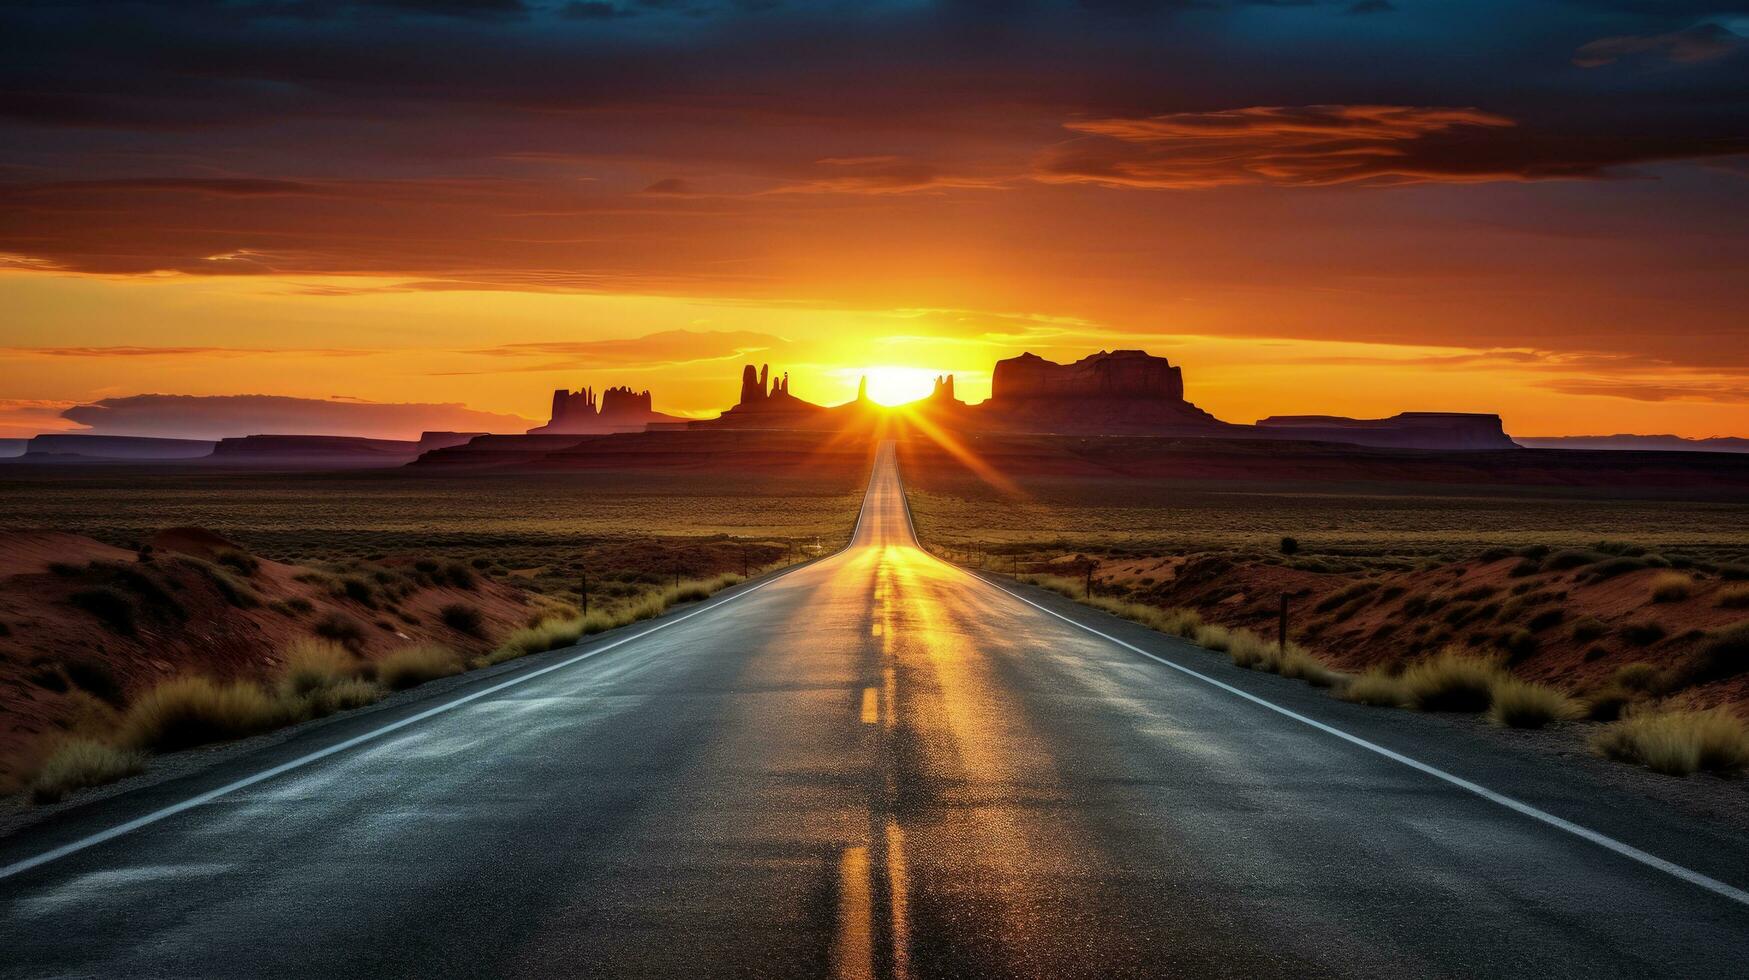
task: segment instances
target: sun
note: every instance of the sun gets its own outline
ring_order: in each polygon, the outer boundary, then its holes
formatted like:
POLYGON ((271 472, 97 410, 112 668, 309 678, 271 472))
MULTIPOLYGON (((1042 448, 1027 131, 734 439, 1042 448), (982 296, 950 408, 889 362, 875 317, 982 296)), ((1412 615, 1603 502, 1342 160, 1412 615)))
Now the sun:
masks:
POLYGON ((927 396, 931 393, 937 372, 922 368, 891 366, 871 366, 858 371, 859 375, 867 378, 867 392, 869 399, 884 406, 898 406, 927 396))

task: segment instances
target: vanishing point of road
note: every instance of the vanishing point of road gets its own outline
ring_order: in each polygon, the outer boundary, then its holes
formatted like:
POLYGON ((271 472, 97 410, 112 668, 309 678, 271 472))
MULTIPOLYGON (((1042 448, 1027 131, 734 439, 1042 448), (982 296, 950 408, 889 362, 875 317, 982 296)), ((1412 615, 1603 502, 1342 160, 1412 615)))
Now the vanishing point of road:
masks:
POLYGON ((1345 704, 1295 682, 1243 671, 1178 640, 940 562, 917 548, 890 445, 878 455, 853 541, 845 551, 581 645, 428 686, 429 693, 307 727, 200 771, 81 806, 0 841, 0 976, 392 977, 907 977, 1324 976, 1725 977, 1749 974, 1749 846, 1724 831, 1628 793, 1591 784, 1570 765, 1419 717, 1345 704))

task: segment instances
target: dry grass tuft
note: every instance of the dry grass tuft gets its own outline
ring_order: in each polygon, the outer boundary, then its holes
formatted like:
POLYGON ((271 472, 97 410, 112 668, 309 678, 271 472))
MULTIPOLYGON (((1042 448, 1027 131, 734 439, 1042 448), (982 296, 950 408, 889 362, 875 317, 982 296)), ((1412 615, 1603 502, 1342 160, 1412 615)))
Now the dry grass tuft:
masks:
POLYGON ((1584 713, 1581 705, 1569 696, 1553 688, 1507 676, 1497 679, 1492 687, 1489 719, 1498 726, 1525 729, 1539 729, 1554 721, 1570 721, 1578 718, 1584 713))
POLYGON ((1727 586, 1720 589, 1716 595, 1715 602, 1719 608, 1732 609, 1744 609, 1749 608, 1749 584, 1727 586))
POLYGON ((127 746, 163 752, 256 734, 293 720, 284 703, 252 683, 223 684, 199 676, 171 679, 146 692, 130 706, 123 717, 119 742, 127 746))
POLYGON ((1740 719, 1724 708, 1705 711, 1633 712, 1593 737, 1592 746, 1606 757, 1643 766, 1665 775, 1684 776, 1699 771, 1723 774, 1737 772, 1749 765, 1749 732, 1740 719))
POLYGON ((375 663, 379 683, 391 690, 402 690, 432 680, 460 673, 464 668, 459 656, 449 648, 427 644, 416 644, 395 650, 375 663))
POLYGON ((1491 705, 1494 686, 1506 674, 1497 661, 1473 655, 1456 648, 1448 648, 1433 657, 1410 666, 1401 677, 1409 705, 1423 711, 1446 711, 1476 713, 1488 710, 1491 705))
POLYGON ((57 802, 70 792, 115 781, 143 771, 146 756, 142 752, 119 748, 87 738, 70 738, 63 741, 38 769, 28 785, 32 802, 40 804, 57 802))
POLYGON ((312 639, 300 639, 293 642, 286 653, 281 675, 281 687, 291 695, 305 695, 358 678, 361 662, 346 649, 335 643, 312 639))
POLYGON ((1379 707, 1404 707, 1408 702, 1408 695, 1401 678, 1390 674, 1386 668, 1375 667, 1353 678, 1340 688, 1339 695, 1343 700, 1379 707))
POLYGON ((1692 595, 1695 583, 1691 577, 1681 572, 1663 572, 1653 578, 1650 584, 1650 597, 1653 602, 1662 603, 1681 601, 1687 599, 1692 595))

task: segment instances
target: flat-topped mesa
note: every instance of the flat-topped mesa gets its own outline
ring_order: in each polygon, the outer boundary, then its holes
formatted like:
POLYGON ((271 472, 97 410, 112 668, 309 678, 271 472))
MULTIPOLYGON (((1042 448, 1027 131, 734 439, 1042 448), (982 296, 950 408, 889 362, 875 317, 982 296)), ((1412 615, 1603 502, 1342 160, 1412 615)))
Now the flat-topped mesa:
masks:
POLYGON ((1043 433, 1208 435, 1225 433, 1234 428, 1185 400, 1181 370, 1164 359, 1139 350, 1100 351, 1065 366, 1030 353, 997 362, 992 375, 992 398, 975 407, 978 426, 1043 433))
POLYGON ((629 386, 617 386, 604 389, 601 395, 599 410, 599 417, 604 420, 631 417, 635 417, 641 420, 653 413, 653 399, 651 391, 647 390, 636 392, 629 386))
POLYGON ((1326 441, 1389 448, 1441 450, 1478 450, 1519 448, 1505 432, 1500 416, 1490 413, 1404 412, 1388 418, 1362 419, 1323 415, 1273 416, 1258 420, 1256 430, 1261 434, 1279 438, 1326 441))
POLYGON ((1140 350, 1118 350, 1110 352, 1101 351, 1068 365, 1057 364, 1030 353, 996 362, 992 380, 992 402, 1032 398, 1141 398, 1183 403, 1184 391, 1181 369, 1170 364, 1166 358, 1154 356, 1140 350))

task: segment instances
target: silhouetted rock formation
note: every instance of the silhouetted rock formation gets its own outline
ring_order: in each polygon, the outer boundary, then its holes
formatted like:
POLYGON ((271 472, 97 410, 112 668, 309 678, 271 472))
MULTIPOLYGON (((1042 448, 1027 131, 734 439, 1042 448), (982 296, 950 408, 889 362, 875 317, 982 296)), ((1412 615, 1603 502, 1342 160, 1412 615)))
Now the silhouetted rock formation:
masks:
POLYGON ((54 459, 65 461, 99 460, 108 461, 154 461, 199 459, 211 455, 216 441, 137 436, 113 436, 73 433, 40 434, 30 440, 22 459, 33 461, 47 461, 54 459))
POLYGON ((992 379, 992 398, 976 407, 977 424, 986 428, 1077 434, 1221 434, 1232 427, 1185 400, 1181 370, 1166 360, 1137 349, 1096 353, 1066 366, 1028 353, 996 363, 992 379))
POLYGON ((688 423, 687 428, 790 428, 811 429, 833 424, 845 406, 830 409, 799 399, 789 393, 789 374, 772 380, 768 364, 757 367, 748 364, 743 368, 740 401, 717 418, 688 423))
POLYGON ((574 392, 562 388, 553 392, 551 421, 546 425, 526 430, 529 435, 564 434, 599 434, 641 431, 647 424, 679 421, 675 417, 654 411, 652 394, 649 390, 635 391, 627 385, 605 388, 598 403, 595 389, 587 387, 574 392))
POLYGON ((422 433, 417 446, 420 453, 464 445, 474 439, 488 434, 483 432, 428 431, 422 433))
POLYGON ((399 465, 410 461, 419 454, 419 443, 409 440, 390 440, 343 436, 265 434, 222 439, 214 449, 211 462, 256 465, 399 465))
POLYGON ((1485 450, 1518 448, 1505 433, 1499 415, 1478 413, 1405 412, 1385 419, 1359 419, 1331 416, 1273 416, 1257 421, 1256 428, 1267 437, 1337 442, 1375 447, 1442 450, 1485 450))
POLYGON ((1618 434, 1614 435, 1585 436, 1513 437, 1515 443, 1528 448, 1582 450, 1708 452, 1719 453, 1749 453, 1749 438, 1735 437, 1690 438, 1667 434, 1642 435, 1618 434))

